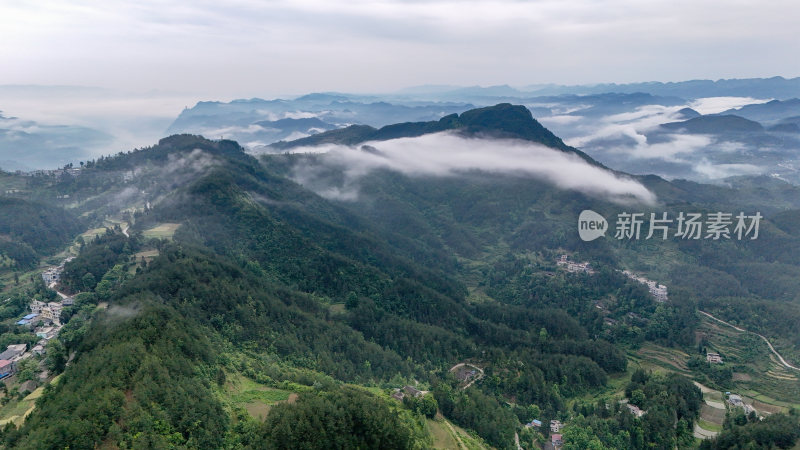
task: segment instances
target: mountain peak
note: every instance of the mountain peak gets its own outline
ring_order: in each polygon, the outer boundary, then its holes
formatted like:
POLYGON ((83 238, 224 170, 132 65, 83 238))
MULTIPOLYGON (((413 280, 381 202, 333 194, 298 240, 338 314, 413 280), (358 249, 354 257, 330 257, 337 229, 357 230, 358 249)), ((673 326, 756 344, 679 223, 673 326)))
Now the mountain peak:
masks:
POLYGON ((530 110, 521 105, 513 105, 509 103, 502 103, 498 105, 470 110, 461 114, 459 120, 464 130, 469 133, 485 133, 497 137, 504 137, 517 138, 537 142, 555 148, 564 150, 568 148, 560 139, 534 119, 530 110))
POLYGON ((370 140, 380 141, 405 137, 414 137, 437 132, 452 130, 469 135, 481 135, 499 138, 513 138, 535 142, 564 151, 578 151, 569 147, 560 139, 534 119, 530 111, 525 106, 502 103, 497 105, 469 110, 461 114, 451 114, 443 117, 437 121, 423 122, 408 122, 388 125, 378 129, 361 125, 355 125, 342 129, 334 130, 289 142, 280 142, 270 145, 274 148, 282 150, 295 147, 319 145, 325 143, 335 143, 347 145, 354 145, 370 140))

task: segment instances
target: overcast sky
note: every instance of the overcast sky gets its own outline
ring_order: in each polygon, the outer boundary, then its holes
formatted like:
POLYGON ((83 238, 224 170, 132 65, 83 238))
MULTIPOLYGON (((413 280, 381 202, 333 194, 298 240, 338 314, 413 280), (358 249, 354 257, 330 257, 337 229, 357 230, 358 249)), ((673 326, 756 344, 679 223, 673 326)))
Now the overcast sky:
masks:
POLYGON ((800 76, 800 40, 796 34, 800 3, 795 0, 746 1, 660 0, 431 1, 401 0, 369 1, 343 0, 255 1, 192 0, 167 2, 151 0, 48 0, 26 1, 8 0, 0 3, 0 84, 88 85, 139 91, 156 90, 202 94, 208 98, 269 96, 316 91, 382 92, 421 84, 496 85, 562 84, 782 76, 800 76))

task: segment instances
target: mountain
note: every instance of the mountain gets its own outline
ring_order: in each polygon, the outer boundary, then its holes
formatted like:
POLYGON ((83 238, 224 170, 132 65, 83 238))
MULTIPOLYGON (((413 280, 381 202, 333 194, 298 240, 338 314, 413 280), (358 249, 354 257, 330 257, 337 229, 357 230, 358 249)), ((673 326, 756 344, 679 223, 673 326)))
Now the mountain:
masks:
POLYGON ((796 98, 785 100, 773 100, 765 103, 746 105, 740 108, 728 110, 721 114, 733 114, 755 121, 761 122, 767 124, 773 124, 788 118, 800 116, 800 99, 796 98))
MULTIPOLYGON (((474 447, 516 448, 515 435, 529 447, 537 437, 524 423, 564 420, 566 439, 596 439, 611 448, 694 447, 692 431, 702 414, 702 394, 691 379, 719 389, 747 390, 766 402, 780 394, 783 401, 798 402, 795 378, 766 376, 763 368, 779 371, 760 338, 744 339, 740 352, 724 354, 737 371, 696 364, 699 346, 717 344, 698 308, 767 336, 791 363, 800 356, 799 237, 795 232, 800 188, 773 178, 740 180, 728 186, 623 174, 584 161, 521 106, 501 104, 434 121, 338 130, 313 135, 357 146, 368 138, 374 148, 251 156, 237 142, 174 134, 147 148, 89 161, 74 178, 6 176, 39 211, 51 209, 104 229, 78 247, 64 267, 59 289, 74 296, 75 305, 64 309, 64 326, 47 347, 46 366, 61 377, 31 399, 17 394, 25 363, 0 414, 10 419, 0 437, 7 448, 428 448, 442 446, 442 436, 454 436, 474 447), (754 213, 763 206, 759 239, 616 239, 612 230, 593 242, 581 241, 576 230, 579 213, 590 208, 615 226, 618 214, 700 212, 754 213), (405 171, 399 166, 369 164, 400 153, 416 164, 472 162, 454 171, 405 171), (645 285, 623 274, 625 268, 669 286, 669 301, 658 302, 645 285), (563 254, 573 261, 590 263, 591 271, 570 272, 556 262, 563 254), (437 139, 442 131, 457 142, 457 159, 437 139), (623 396, 648 412, 637 419, 620 401, 623 396), (358 187, 353 196, 329 195, 334 187, 358 187), (614 189, 634 190, 640 197, 606 195, 614 189), (450 434, 451 422, 473 433, 450 434), (16 411, 32 408, 24 421, 16 411)), ((31 297, 56 294, 24 280, 0 311, 7 342, 39 340, 15 324, 31 297)))
POLYGON ((701 114, 695 110, 691 108, 682 108, 682 109, 678 111, 678 113, 681 117, 683 120, 687 120, 695 118, 701 116, 701 114))
POLYGON ((83 230, 83 223, 74 213, 66 211, 58 207, 48 207, 40 203, 20 198, 14 198, 13 195, 0 198, 0 258, 3 262, 3 266, 18 271, 25 271, 35 268, 41 257, 52 253, 72 241, 75 235, 83 230))
POLYGON ((192 108, 185 109, 168 128, 168 133, 189 133, 217 137, 225 137, 239 141, 249 148, 259 148, 280 140, 291 140, 328 130, 352 124, 362 124, 372 126, 381 126, 409 120, 437 120, 444 116, 470 109, 471 105, 457 102, 415 102, 391 103, 374 98, 347 94, 315 93, 291 99, 264 100, 260 99, 242 99, 229 102, 200 102, 192 108))
POLYGON ((438 121, 424 122, 412 122, 390 125, 378 129, 362 125, 355 125, 342 129, 327 132, 289 142, 280 142, 270 145, 276 150, 282 151, 299 147, 326 144, 354 145, 369 141, 382 141, 406 137, 415 137, 445 131, 456 131, 465 136, 486 136, 496 138, 515 138, 537 143, 564 151, 576 153, 588 161, 593 161, 586 155, 578 150, 568 146, 559 138, 536 121, 528 109, 520 105, 506 104, 469 110, 459 115, 455 114, 444 117, 438 121))
POLYGON ((111 136, 103 132, 86 127, 65 125, 46 125, 35 122, 14 117, 6 117, 0 114, 0 160, 3 161, 0 168, 7 171, 22 170, 30 170, 34 168, 43 168, 54 169, 74 161, 89 159, 92 154, 91 150, 109 144, 112 140, 111 136))
POLYGON ((584 95, 609 92, 624 93, 633 93, 638 92, 666 96, 674 96, 689 99, 693 99, 709 97, 743 97, 785 99, 790 99, 796 97, 800 94, 800 78, 785 78, 779 76, 770 78, 731 79, 709 80, 693 80, 674 82, 651 82, 620 84, 613 83, 607 84, 568 86, 551 85, 543 86, 532 86, 522 89, 536 95, 547 95, 570 94, 584 95))
POLYGON ((800 125, 797 123, 790 122, 788 123, 782 123, 768 127, 768 131, 774 132, 787 133, 800 133, 800 125))
POLYGON ((501 86, 479 87, 481 86, 464 87, 445 85, 436 85, 420 86, 401 90, 394 94, 398 97, 451 99, 468 98, 480 101, 482 97, 497 100, 503 97, 520 99, 541 96, 577 95, 581 96, 610 93, 627 94, 644 93, 656 96, 677 97, 687 99, 695 99, 711 97, 749 97, 761 99, 790 99, 800 95, 800 78, 786 78, 778 76, 769 78, 702 80, 690 80, 671 82, 661 82, 657 81, 628 83, 609 83, 574 85, 542 84, 515 87, 501 86))
POLYGON ((680 130, 692 134, 716 134, 739 133, 750 133, 763 132, 764 128, 760 123, 734 115, 715 115, 711 116, 701 116, 679 122, 673 122, 660 125, 663 128, 669 130, 680 130))

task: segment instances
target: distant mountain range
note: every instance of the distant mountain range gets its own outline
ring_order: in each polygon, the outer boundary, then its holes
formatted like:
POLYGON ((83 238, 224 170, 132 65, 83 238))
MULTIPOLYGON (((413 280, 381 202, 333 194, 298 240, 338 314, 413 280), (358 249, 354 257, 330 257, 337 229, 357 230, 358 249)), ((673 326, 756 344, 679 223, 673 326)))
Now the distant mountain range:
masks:
MULTIPOLYGON (((188 133, 215 139, 233 139, 254 152, 274 151, 284 145, 275 142, 290 142, 327 132, 324 137, 300 141, 298 145, 310 145, 327 140, 343 143, 463 127, 451 118, 472 109, 506 103, 522 105, 543 125, 564 139, 565 143, 607 166, 637 174, 654 173, 665 177, 709 181, 737 175, 772 174, 800 183, 798 156, 800 121, 800 78, 772 78, 756 79, 702 80, 573 86, 548 85, 471 87, 438 85, 413 87, 390 93, 367 95, 323 91, 285 99, 239 99, 228 102, 202 101, 183 110, 163 134, 188 133), (715 115, 736 116, 744 120, 709 118, 715 115)), ((27 119, 0 118, 0 167, 5 170, 49 168, 117 152, 119 133, 129 133, 118 126, 132 121, 117 120, 115 127, 100 123, 92 128, 38 123, 27 119)), ((0 86, 0 93, 17 95, 89 97, 100 95, 95 88, 0 86)))
POLYGON ((723 97, 727 96, 786 99, 800 96, 800 77, 788 79, 779 76, 770 78, 728 79, 712 80, 691 80, 675 82, 665 82, 609 83, 578 85, 538 84, 515 88, 507 85, 483 87, 479 86, 464 87, 441 85, 425 85, 408 88, 395 92, 399 96, 429 98, 437 96, 441 98, 461 98, 510 97, 521 98, 535 96, 562 95, 587 95, 607 93, 647 93, 660 96, 671 96, 692 99, 708 97, 723 97))
POLYGON ((55 168, 71 162, 76 162, 93 157, 91 149, 96 149, 111 142, 113 137, 104 132, 86 127, 61 125, 44 125, 28 120, 24 120, 14 117, 6 117, 0 114, 0 169, 8 171, 21 170, 30 170, 40 168, 55 168))

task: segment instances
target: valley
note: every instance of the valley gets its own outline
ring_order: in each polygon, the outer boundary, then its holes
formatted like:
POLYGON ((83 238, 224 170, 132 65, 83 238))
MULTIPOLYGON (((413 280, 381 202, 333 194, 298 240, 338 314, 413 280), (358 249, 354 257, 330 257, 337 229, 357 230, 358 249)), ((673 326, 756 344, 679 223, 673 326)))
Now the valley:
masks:
MULTIPOLYGON (((508 173, 465 168, 442 174, 397 171, 382 163, 352 175, 337 154, 291 153, 250 156, 236 142, 176 134, 151 147, 88 162, 78 176, 8 181, 23 188, 9 196, 32 212, 26 216, 4 210, 10 232, 36 252, 3 272, 4 292, 14 300, 2 309, 3 342, 14 343, 25 335, 13 323, 26 313, 31 299, 58 295, 41 283, 41 271, 69 257, 56 289, 76 300, 61 314, 65 324, 55 339, 70 358, 57 383, 37 391, 42 400, 19 396, 0 410, 0 416, 16 424, 3 430, 5 446, 61 445, 227 447, 296 446, 318 433, 345 446, 387 435, 402 448, 532 448, 561 440, 577 448, 594 440, 609 448, 661 443, 667 446, 702 446, 701 438, 723 436, 732 393, 771 422, 792 420, 800 404, 797 374, 772 353, 766 339, 789 365, 795 364, 798 348, 791 324, 797 317, 793 251, 800 243, 779 203, 799 208, 792 196, 764 198, 768 208, 759 239, 751 242, 579 240, 574 229, 578 212, 589 208, 611 218, 621 208, 619 192, 647 190, 664 202, 642 210, 740 210, 764 192, 745 188, 744 196, 711 185, 688 185, 651 177, 615 175, 586 155, 562 143, 552 152, 621 186, 611 194, 589 193, 536 171, 508 173), (783 274, 767 285, 735 262, 746 257, 783 274), (731 305, 764 305, 775 318, 767 328, 758 316, 731 315, 731 305), (12 226, 22 218, 42 231, 27 235, 12 226), (68 194, 67 207, 38 202, 68 194), (667 286, 669 297, 647 285, 650 279, 667 286), (314 418, 320 410, 338 419, 321 423, 314 418), (352 189, 352 197, 329 196, 337 189, 352 189), (49 420, 58 411, 76 411, 61 420, 49 420), (392 394, 401 386, 411 393, 399 400, 392 394), (313 170, 313 180, 300 174, 300 170, 313 170), (706 362, 712 352, 723 364, 706 362), (770 293, 785 293, 779 302, 770 293)), ((520 107, 479 108, 447 123, 475 156, 497 142, 534 150, 543 143, 561 142, 520 107)), ((391 160, 397 140, 411 139, 426 126, 396 127, 392 138, 339 151, 391 160)), ((53 360, 48 346, 42 365, 53 360)))

